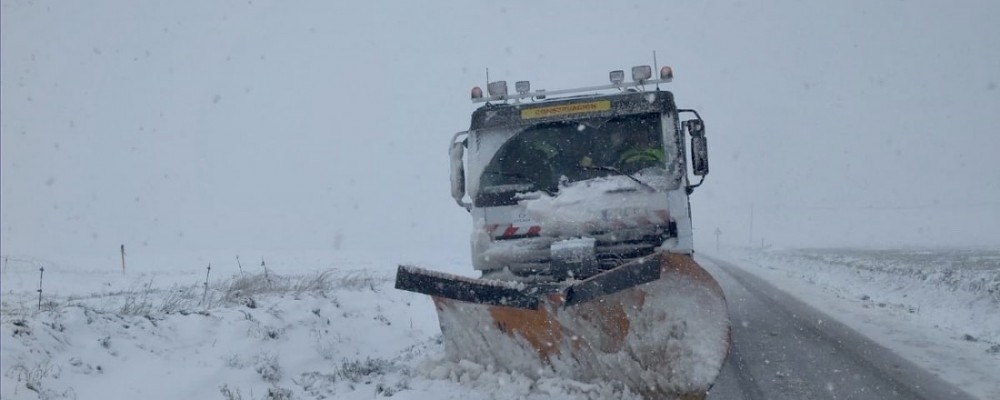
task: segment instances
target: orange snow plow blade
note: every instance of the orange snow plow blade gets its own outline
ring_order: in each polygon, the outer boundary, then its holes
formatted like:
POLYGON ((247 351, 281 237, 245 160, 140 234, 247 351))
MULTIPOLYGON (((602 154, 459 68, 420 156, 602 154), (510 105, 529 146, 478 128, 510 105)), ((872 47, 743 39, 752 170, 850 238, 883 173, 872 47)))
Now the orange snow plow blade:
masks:
POLYGON ((516 371, 535 377, 555 375, 582 381, 602 380, 622 383, 647 398, 664 399, 702 399, 718 375, 729 348, 729 319, 724 296, 717 282, 688 255, 662 252, 622 265, 626 269, 635 263, 659 264, 658 275, 631 286, 610 289, 581 301, 566 301, 573 295, 571 290, 556 290, 537 294, 538 300, 534 307, 487 304, 437 295, 433 296, 437 310, 448 356, 455 360, 463 359, 516 371))

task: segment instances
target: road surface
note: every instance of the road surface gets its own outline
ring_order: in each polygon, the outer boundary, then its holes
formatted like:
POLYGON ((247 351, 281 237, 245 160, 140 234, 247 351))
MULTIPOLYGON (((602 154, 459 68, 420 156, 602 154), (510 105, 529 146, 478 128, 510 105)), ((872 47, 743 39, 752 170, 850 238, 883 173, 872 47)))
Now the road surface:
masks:
POLYGON ((967 394, 894 354, 844 325, 832 320, 823 313, 780 291, 766 282, 728 263, 705 257, 698 257, 699 261, 718 281, 726 294, 732 326, 732 346, 730 355, 715 386, 709 396, 708 400, 850 399, 854 400, 913 399, 941 400, 974 399, 967 394))

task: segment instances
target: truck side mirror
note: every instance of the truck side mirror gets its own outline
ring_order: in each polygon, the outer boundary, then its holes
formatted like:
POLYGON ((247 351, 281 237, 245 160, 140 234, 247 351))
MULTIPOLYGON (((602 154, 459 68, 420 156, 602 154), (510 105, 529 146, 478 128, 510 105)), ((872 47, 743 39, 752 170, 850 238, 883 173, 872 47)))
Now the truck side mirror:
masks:
POLYGON ((692 173, 697 176, 703 176, 707 175, 709 171, 707 143, 707 138, 705 137, 704 122, 700 119, 694 119, 683 122, 691 138, 692 173))
POLYGON ((464 135, 468 136, 468 132, 459 132, 453 136, 449 149, 449 153, 451 164, 450 172, 451 188, 451 194, 456 203, 467 210, 471 210, 471 204, 463 200, 466 194, 464 159, 464 150, 467 143, 467 138, 458 141, 460 136, 464 135))

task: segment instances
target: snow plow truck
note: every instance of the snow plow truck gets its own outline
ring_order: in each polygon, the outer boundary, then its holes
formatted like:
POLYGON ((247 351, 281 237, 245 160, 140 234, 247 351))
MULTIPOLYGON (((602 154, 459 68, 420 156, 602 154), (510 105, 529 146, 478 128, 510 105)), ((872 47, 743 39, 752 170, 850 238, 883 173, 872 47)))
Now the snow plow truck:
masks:
POLYGON ((475 86, 471 93, 473 103, 486 103, 473 112, 470 129, 454 135, 449 145, 452 197, 473 216, 472 265, 482 276, 474 278, 400 265, 395 288, 431 295, 437 311, 447 356, 457 361, 463 359, 535 377, 556 376, 585 381, 617 382, 648 399, 701 399, 709 391, 729 351, 730 331, 726 302, 719 284, 693 259, 692 223, 689 196, 709 172, 704 122, 695 110, 677 108, 672 92, 658 88, 674 79, 671 67, 663 67, 655 80, 650 66, 632 67, 632 81, 626 81, 623 69, 610 72, 610 84, 575 89, 531 91, 528 81, 516 82, 515 93, 508 93, 506 81, 489 82, 486 92, 475 86), (694 185, 688 175, 701 178, 694 185))

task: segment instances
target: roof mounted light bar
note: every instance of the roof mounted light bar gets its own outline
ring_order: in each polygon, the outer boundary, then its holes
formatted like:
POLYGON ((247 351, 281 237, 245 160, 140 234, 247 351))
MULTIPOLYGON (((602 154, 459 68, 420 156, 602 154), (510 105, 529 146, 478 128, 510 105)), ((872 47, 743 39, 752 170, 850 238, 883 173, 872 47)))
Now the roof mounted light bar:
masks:
POLYGON ((648 79, 652 76, 650 66, 637 66, 632 69, 634 82, 624 82, 624 70, 611 71, 609 75, 610 84, 578 88, 549 91, 542 89, 530 92, 528 81, 517 81, 517 94, 509 94, 507 91, 506 80, 488 83, 489 97, 483 96, 482 90, 478 86, 473 88, 471 99, 473 103, 480 103, 494 101, 519 100, 529 98, 543 99, 549 96, 597 91, 604 90, 617 89, 621 90, 632 87, 642 87, 646 85, 652 85, 671 82, 673 78, 673 70, 665 65, 660 71, 660 79, 648 79))

